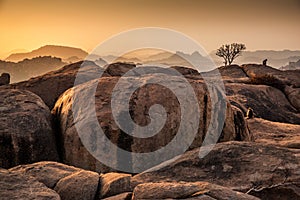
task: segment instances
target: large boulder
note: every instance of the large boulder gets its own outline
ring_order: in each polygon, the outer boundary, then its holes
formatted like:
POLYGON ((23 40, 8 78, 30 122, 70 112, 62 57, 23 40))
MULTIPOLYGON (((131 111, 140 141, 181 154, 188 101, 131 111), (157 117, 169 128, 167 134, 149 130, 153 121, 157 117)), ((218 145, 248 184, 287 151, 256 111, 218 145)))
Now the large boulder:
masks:
POLYGON ((147 199, 205 199, 210 200, 208 199, 227 200, 227 199, 234 200, 259 200, 259 198, 246 194, 239 192, 233 191, 225 187, 220 186, 206 182, 163 182, 158 183, 147 183, 141 184, 135 187, 132 199, 134 200, 147 199))
MULTIPOLYGON (((79 85, 66 91, 58 100, 52 112, 60 129, 61 146, 60 147, 63 153, 63 161, 68 164, 95 171, 105 172, 114 170, 105 166, 91 155, 91 153, 82 145, 82 139, 87 138, 94 152, 108 152, 101 155, 107 154, 111 166, 120 166, 124 162, 132 162, 132 167, 136 167, 137 161, 130 158, 121 157, 117 148, 109 149, 105 138, 109 138, 112 143, 125 150, 138 153, 151 152, 165 146, 174 138, 178 130, 181 119, 179 102, 173 92, 169 89, 160 85, 168 83, 175 85, 179 83, 185 83, 183 78, 170 76, 166 77, 162 74, 157 80, 157 84, 149 84, 145 85, 134 92, 130 99, 129 108, 131 117, 135 123, 144 126, 150 123, 149 110, 152 105, 159 104, 163 106, 167 114, 166 122, 157 135, 147 138, 132 137, 122 131, 116 123, 112 115, 111 100, 112 92, 120 77, 104 77, 100 79, 79 85), (80 123, 85 125, 83 133, 80 138, 76 128, 77 121, 74 122, 73 111, 74 92, 79 93, 81 97, 76 96, 77 105, 80 105, 75 115, 79 117, 80 123), (90 119, 91 110, 87 109, 91 106, 91 99, 95 95, 95 107, 97 122, 90 119), (98 121, 105 134, 98 134, 96 131, 98 121), (92 89, 96 85, 97 88, 95 94, 91 93, 92 89), (96 139, 102 142, 97 145, 96 139)), ((187 79, 195 92, 199 107, 200 113, 194 107, 190 109, 185 118, 186 122, 184 129, 187 135, 193 132, 197 133, 190 147, 190 149, 201 146, 211 120, 211 101, 208 90, 205 83, 200 80, 193 80, 187 79), (195 114, 199 115, 199 127, 196 131, 193 128, 192 116, 195 114)), ((232 109, 229 102, 225 102, 226 112, 226 116, 224 126, 219 139, 219 142, 234 140, 239 140, 250 141, 251 137, 242 113, 237 109, 232 109)), ((133 76, 123 77, 122 89, 115 89, 117 94, 122 94, 137 85, 142 85, 149 80, 153 78, 151 74, 146 76, 133 76)), ((128 104, 125 97, 119 100, 116 109, 121 112, 128 104)), ((182 91, 178 86, 173 89, 179 93, 179 98, 187 99, 188 94, 182 91)), ((217 96, 216 110, 219 110, 220 97, 217 96)), ((149 168, 157 164, 149 162, 144 167, 149 168)), ((176 152, 176 148, 181 148, 181 146, 177 146, 171 151, 176 152)), ((181 139, 184 144, 188 137, 181 139)), ((212 120, 223 120, 217 118, 212 120)), ((219 123, 219 121, 214 121, 214 123, 219 123)), ((171 156, 173 152, 168 152, 171 156)), ((218 124, 214 124, 216 128, 218 124)))
POLYGON ((94 200, 97 194, 97 192, 99 181, 99 174, 93 172, 82 170, 81 171, 73 173, 72 175, 66 177, 59 180, 56 185, 54 189, 60 196, 63 200, 94 200))
POLYGON ((223 142, 215 145, 212 151, 206 157, 199 159, 199 149, 195 149, 187 152, 175 161, 163 163, 155 168, 150 172, 141 173, 132 178, 132 183, 133 187, 142 183, 168 181, 183 181, 190 182, 205 181, 223 186, 238 191, 254 195, 263 199, 296 199, 300 198, 300 174, 299 170, 300 160, 299 154, 300 150, 277 147, 273 145, 267 145, 258 143, 240 142, 223 142))
POLYGON ((48 188, 42 183, 38 182, 37 180, 32 177, 23 175, 19 173, 13 172, 9 172, 8 170, 0 169, 0 199, 5 200, 17 200, 21 199, 28 200, 34 199, 45 200, 60 200, 60 197, 55 191, 48 188))
POLYGON ((10 74, 8 73, 2 73, 0 77, 0 86, 4 85, 8 85, 10 82, 10 74))
POLYGON ((51 121, 51 115, 49 109, 38 96, 28 91, 13 89, 0 89, 0 153, 0 166, 4 168, 9 168, 13 166, 45 160, 51 160, 58 161, 58 155, 56 145, 55 136, 52 130, 51 121))
POLYGON ((109 64, 105 66, 104 65, 105 71, 103 75, 106 76, 121 76, 123 75, 130 70, 136 67, 136 65, 135 64, 127 63, 117 62, 115 63, 109 64))
POLYGON ((245 114, 247 110, 250 106, 254 112, 254 116, 257 117, 273 121, 298 124, 300 123, 300 115, 297 111, 290 103, 283 92, 273 87, 265 85, 256 85, 237 83, 225 83, 227 97, 228 97, 232 105, 234 105, 241 109, 245 114))

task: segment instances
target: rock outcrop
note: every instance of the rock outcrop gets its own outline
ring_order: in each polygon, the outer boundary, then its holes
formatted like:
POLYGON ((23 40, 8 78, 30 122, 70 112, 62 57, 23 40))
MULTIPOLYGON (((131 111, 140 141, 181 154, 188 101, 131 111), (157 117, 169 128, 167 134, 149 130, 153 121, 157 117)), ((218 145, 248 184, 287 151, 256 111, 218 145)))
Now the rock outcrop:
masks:
POLYGON ((62 199, 60 197, 55 191, 48 188, 42 183, 38 182, 37 180, 32 177, 23 175, 15 172, 11 172, 7 170, 1 169, 0 170, 0 195, 1 193, 0 199, 5 200, 22 199, 27 200, 31 199, 50 200, 58 200, 62 199))
POLYGON ((236 65, 230 65, 228 66, 223 66, 218 68, 219 73, 221 74, 224 79, 240 79, 244 78, 246 80, 248 77, 244 70, 240 66, 236 65))
POLYGON ((190 182, 205 181, 223 186, 238 191, 254 195, 262 199, 296 199, 300 198, 300 191, 299 187, 300 181, 299 165, 300 163, 299 150, 276 147, 273 145, 268 145, 255 143, 241 142, 226 142, 217 144, 209 154, 201 160, 199 157, 199 149, 195 149, 191 151, 187 152, 174 162, 170 163, 162 164, 156 167, 156 171, 142 173, 137 175, 132 178, 132 185, 134 186, 142 183, 168 181, 183 181, 190 182))
POLYGON ((115 62, 117 63, 113 63, 105 66, 105 69, 104 76, 121 76, 123 75, 130 70, 136 67, 136 65, 134 64, 127 63, 115 62))
MULTIPOLYGON (((85 148, 82 143, 83 138, 94 138, 89 145, 95 146, 96 139, 106 144, 105 139, 105 135, 109 138, 112 143, 125 150, 132 152, 152 152, 168 144, 177 133, 181 121, 180 106, 177 98, 186 98, 187 93, 181 93, 180 97, 176 97, 168 88, 159 86, 168 83, 184 83, 182 78, 176 78, 171 76, 166 79, 162 74, 155 84, 149 84, 138 89, 131 97, 129 108, 131 116, 135 123, 144 126, 150 123, 149 110, 152 105, 159 104, 163 106, 167 114, 166 122, 161 131, 152 137, 144 138, 132 137, 120 130, 112 115, 111 104, 111 100, 112 92, 119 79, 118 77, 108 77, 99 79, 99 82, 93 81, 80 85, 65 92, 57 102, 52 112, 60 128, 60 136, 62 143, 60 147, 63 152, 63 161, 68 164, 95 171, 106 172, 111 170, 103 165, 90 154, 85 148), (85 126, 85 134, 80 138, 76 128, 73 116, 73 102, 74 92, 80 92, 80 98, 77 94, 76 100, 80 106, 78 112, 82 114, 80 120, 85 126), (90 95, 95 96, 95 110, 98 121, 94 122, 89 118, 91 110, 88 109, 90 104, 90 95), (88 135, 90 131, 93 134, 98 122, 105 134, 88 135), (98 84, 95 95, 90 93, 94 84, 98 84)), ((187 142, 188 134, 196 131, 197 133, 190 147, 192 149, 201 145, 206 134, 207 129, 210 123, 211 109, 211 101, 205 84, 200 80, 189 80, 189 84, 191 85, 195 92, 199 107, 200 113, 193 107, 187 114, 184 120, 192 120, 192 116, 195 114, 199 115, 199 130, 193 130, 192 121, 187 121, 184 129, 187 136, 181 139, 183 143, 187 142)), ((248 130, 242 113, 238 110, 233 110, 228 102, 225 102, 226 110, 226 116, 224 126, 219 141, 242 140, 247 141, 251 141, 251 136, 248 130)), ((109 151, 110 164, 116 167, 120 166, 120 162, 133 162, 132 167, 135 168, 138 162, 132 158, 121 158, 116 148, 110 149, 105 145, 97 145, 95 152, 104 152, 109 151)), ((145 82, 152 79, 152 75, 139 77, 123 77, 122 88, 115 92, 120 93, 145 82)), ((125 95, 124 98, 120 98, 117 108, 119 112, 126 108, 128 104, 125 95)), ((174 147, 168 154, 173 155, 177 148, 183 148, 179 145, 174 147)), ((142 167, 149 168, 159 163, 149 163, 142 167)), ((177 92, 180 93, 180 88, 176 87, 177 92)), ((159 158, 152 157, 154 160, 159 158)))
POLYGON ((2 73, 0 77, 0 86, 4 85, 8 85, 10 82, 10 74, 8 73, 2 73))
POLYGON ((69 200, 67 199, 80 200, 84 199, 89 200, 99 199, 112 200, 157 199, 206 199, 210 200, 217 199, 227 199, 238 200, 243 199, 256 200, 256 197, 240 192, 234 191, 229 188, 206 182, 201 182, 197 181, 191 182, 186 182, 182 181, 176 182, 170 182, 164 181, 157 183, 141 183, 132 188, 130 179, 131 175, 126 174, 112 173, 104 174, 100 175, 101 179, 99 181, 99 174, 70 166, 54 162, 40 162, 36 163, 17 166, 8 170, 0 169, 0 191, 6 195, 7 199, 33 198, 37 199, 56 199, 69 200), (12 186, 21 191, 20 193, 12 189, 12 186))
POLYGON ((51 160, 58 161, 58 155, 56 145, 55 136, 52 130, 51 121, 51 115, 49 109, 38 96, 28 91, 13 89, 1 89, 0 94, 0 167, 5 168, 9 168, 13 166, 45 160, 51 160))
POLYGON ((250 131, 253 134, 255 142, 260 143, 268 144, 289 148, 295 148, 300 149, 300 125, 283 123, 275 122, 270 121, 259 118, 255 118, 247 120, 250 131))
POLYGON ((103 198, 113 196, 119 194, 128 192, 132 192, 131 183, 131 176, 130 174, 116 173, 108 173, 101 175, 100 181, 101 183, 100 197, 103 198))
POLYGON ((81 199, 91 200, 95 199, 97 192, 99 180, 99 174, 89 171, 81 170, 81 171, 73 173, 73 174, 63 178, 58 181, 54 189, 60 196, 63 200, 83 200, 81 199))
POLYGON ((278 70, 268 66, 258 65, 252 64, 249 64, 245 65, 241 65, 241 66, 248 76, 255 82, 255 79, 260 79, 261 84, 270 85, 279 89, 284 93, 291 104, 293 106, 298 110, 298 114, 300 111, 300 101, 298 97, 300 93, 300 82, 299 75, 300 77, 300 72, 299 70, 291 71, 284 71, 278 70))
POLYGON ((226 90, 226 94, 231 104, 236 106, 242 110, 245 113, 250 106, 254 112, 254 117, 256 117, 279 122, 299 124, 300 122, 300 115, 297 111, 290 103, 286 97, 283 92, 273 87, 265 85, 255 85, 239 83, 225 83, 226 90))
MULTIPOLYGON (((299 113, 300 103, 299 97, 300 93, 300 84, 299 79, 300 73, 297 71, 282 71, 268 66, 255 64, 247 64, 239 66, 237 65, 232 65, 220 67, 217 69, 222 76, 226 89, 226 94, 232 104, 243 110, 244 115, 249 107, 253 108, 256 117, 260 117, 268 120, 287 123, 300 124, 300 111, 299 113)), ((216 70, 204 73, 206 75, 214 74, 212 73, 216 70)))
POLYGON ((68 199, 77 200, 83 200, 81 199, 91 200, 95 199, 97 195, 99 187, 99 174, 94 172, 84 170, 70 166, 65 165, 60 163, 52 162, 40 162, 36 163, 17 166, 8 170, 12 173, 16 173, 25 176, 32 177, 38 181, 44 184, 49 188, 55 190, 63 200, 70 200, 68 199))
POLYGON ((9 171, 14 172, 33 177, 50 188, 53 189, 60 180, 71 175, 80 171, 81 171, 81 169, 66 165, 65 165, 61 163, 48 161, 41 161, 43 162, 39 162, 31 164, 23 165, 19 165, 15 167, 9 169, 9 171))
MULTIPOLYGON (((184 76, 179 78, 175 75, 166 76, 168 69, 156 68, 152 74, 147 74, 147 68, 142 68, 137 72, 123 76, 128 71, 136 67, 132 64, 116 63, 100 68, 92 62, 79 62, 65 67, 57 71, 19 83, 0 86, 0 168, 0 199, 56 199, 89 200, 102 199, 111 200, 152 199, 246 199, 278 200, 300 199, 300 152, 299 73, 290 71, 283 72, 267 66, 257 65, 230 66, 218 68, 226 86, 227 100, 222 100, 219 88, 214 88, 213 93, 209 94, 209 87, 195 70, 182 67, 172 67, 184 76), (147 155, 164 148, 174 141, 176 145, 164 153, 147 155), (254 111, 254 118, 245 119, 244 114, 250 106, 254 111), (184 83, 192 87, 196 100, 193 105, 188 88, 184 83), (199 148, 204 142, 207 146, 200 147, 210 153, 201 158, 199 148), (79 85, 73 87, 77 72, 82 75, 79 85), (212 117, 215 111, 224 112, 224 125, 221 117, 212 117), (216 129, 221 130, 217 142, 212 136, 216 129), (194 126, 193 116, 200 115, 196 119, 199 126, 194 126), (182 103, 181 98, 194 106, 190 107, 182 103), (178 132, 182 125, 183 135, 178 138, 178 132), (156 125, 150 129, 143 128, 152 124, 156 125), (114 95, 120 95, 117 101, 113 100, 114 95), (122 115, 130 116, 123 121, 122 115), (48 108, 52 108, 52 117, 48 108), (215 146, 208 144, 218 142, 215 146), (154 75, 158 75, 153 83, 154 75), (212 123, 213 131, 209 131, 212 123), (59 160, 65 164, 54 162, 59 160), (98 79, 100 73, 104 76, 98 79), (132 93, 127 91, 134 89, 132 93), (98 126, 103 132, 99 132, 98 126)), ((215 73, 207 72, 208 76, 215 73)))

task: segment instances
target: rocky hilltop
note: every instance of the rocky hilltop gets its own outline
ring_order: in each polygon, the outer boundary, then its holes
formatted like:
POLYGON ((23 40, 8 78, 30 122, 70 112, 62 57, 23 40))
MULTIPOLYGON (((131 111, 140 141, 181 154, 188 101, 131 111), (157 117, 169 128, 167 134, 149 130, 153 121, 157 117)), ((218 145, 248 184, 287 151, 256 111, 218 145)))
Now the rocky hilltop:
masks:
MULTIPOLYGON (((225 83, 226 101, 217 95, 216 102, 211 101, 208 87, 200 73, 189 68, 176 66, 171 67, 183 75, 179 78, 174 75, 166 76, 166 70, 157 68, 152 74, 142 75, 135 73, 124 76, 129 70, 139 68, 133 64, 115 63, 100 68, 93 62, 85 61, 67 65, 60 69, 19 83, 0 86, 0 189, 1 199, 111 199, 234 199, 300 199, 300 152, 299 148, 300 116, 300 90, 299 73, 295 71, 281 71, 268 66, 252 64, 226 66, 218 69, 225 83), (199 109, 198 127, 193 126, 192 116, 198 111, 189 106, 183 127, 184 132, 187 136, 194 131, 196 134, 186 152, 179 156, 175 153, 181 146, 176 145, 172 152, 167 152, 168 160, 160 160, 160 156, 153 157, 151 162, 144 162, 141 156, 143 167, 137 157, 122 157, 121 150, 108 146, 108 141, 124 150, 137 153, 153 152, 165 146, 175 139, 182 122, 181 115, 183 111, 178 98, 187 99, 188 95, 179 88, 170 89, 162 86, 168 82, 178 84, 186 81, 194 91, 199 109), (165 110, 166 120, 158 134, 144 138, 131 136, 119 127, 113 116, 111 97, 114 91, 122 95, 115 109, 122 111, 128 107, 132 122, 127 122, 129 129, 133 127, 133 123, 143 126, 153 123, 159 123, 152 117, 161 115, 161 111, 152 109, 152 105, 161 105, 165 110), (220 130, 220 136, 215 146, 208 145, 202 146, 205 138, 211 135, 206 131, 212 122, 216 128, 221 123, 220 119, 210 118, 220 106, 226 107, 224 122, 220 130), (127 102, 126 91, 151 79, 157 74, 156 84, 147 84, 134 91, 127 102), (88 117, 90 103, 93 102, 96 121, 88 117), (97 153, 110 160, 109 166, 94 157, 97 153), (199 157, 200 149, 213 149, 203 158, 199 157), (254 118, 245 118, 248 107, 253 108, 254 118), (118 169, 127 161, 127 172, 118 169), (115 90, 115 86, 122 79, 122 89, 115 90), (103 136, 97 133, 97 123, 104 132, 103 136), (74 84, 78 72, 82 78, 74 84), (90 97, 90 91, 94 92, 94 102, 90 97), (81 124, 85 125, 83 130, 77 128, 81 124), (82 106, 73 108, 75 103, 82 106)), ((149 130, 141 129, 140 133, 147 136, 149 130)), ((183 138, 178 142, 189 143, 187 138, 183 138)), ((207 77, 215 72, 206 72, 207 77)), ((216 94, 221 91, 217 87, 216 94)))

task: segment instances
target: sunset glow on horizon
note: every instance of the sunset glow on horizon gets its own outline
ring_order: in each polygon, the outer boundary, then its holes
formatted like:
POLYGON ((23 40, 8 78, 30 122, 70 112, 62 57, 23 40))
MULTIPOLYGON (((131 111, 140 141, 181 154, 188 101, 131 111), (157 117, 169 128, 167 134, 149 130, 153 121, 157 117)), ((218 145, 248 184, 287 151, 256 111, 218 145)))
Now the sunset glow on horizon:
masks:
POLYGON ((68 1, 44 1, 30 0, 26 1, 16 0, 0 0, 0 22, 1 26, 0 53, 0 59, 14 49, 21 49, 32 50, 48 44, 71 46, 81 48, 87 51, 91 51, 100 43, 114 35, 130 29, 148 27, 159 27, 171 29, 181 32, 194 39, 199 43, 209 52, 216 49, 222 44, 230 42, 241 42, 246 44, 248 50, 256 50, 260 49, 279 50, 287 49, 294 50, 300 49, 300 28, 299 24, 300 18, 300 0, 278 0, 270 1, 266 0, 242 1, 233 0, 227 1, 199 1, 195 0, 185 1, 181 0, 177 1, 166 0, 162 1, 155 0, 147 1, 132 0, 128 1, 110 1, 96 0, 86 1, 82 0, 68 1))

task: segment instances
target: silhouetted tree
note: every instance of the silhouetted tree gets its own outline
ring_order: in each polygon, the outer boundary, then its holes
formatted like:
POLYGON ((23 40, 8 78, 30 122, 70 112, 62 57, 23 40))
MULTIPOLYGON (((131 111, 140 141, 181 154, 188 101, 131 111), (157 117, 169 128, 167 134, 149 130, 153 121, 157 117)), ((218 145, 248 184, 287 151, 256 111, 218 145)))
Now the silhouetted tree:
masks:
POLYGON ((228 45, 230 44, 223 45, 218 49, 217 50, 216 55, 223 58, 226 67, 228 63, 230 65, 233 61, 236 58, 241 55, 242 51, 246 49, 246 46, 244 44, 232 43, 233 44, 228 45))

